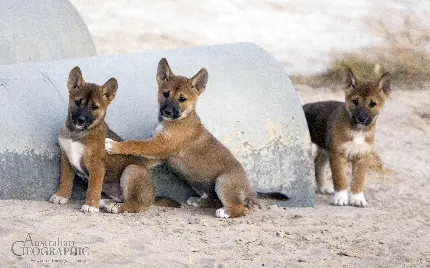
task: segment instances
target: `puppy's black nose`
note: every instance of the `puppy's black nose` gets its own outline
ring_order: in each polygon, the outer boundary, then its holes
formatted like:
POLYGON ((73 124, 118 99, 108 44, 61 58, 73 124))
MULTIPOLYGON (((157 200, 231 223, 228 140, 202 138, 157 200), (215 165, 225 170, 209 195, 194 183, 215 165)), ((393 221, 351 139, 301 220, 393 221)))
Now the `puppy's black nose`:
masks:
POLYGON ((163 111, 163 114, 166 116, 172 116, 173 112, 172 114, 172 111, 166 109, 166 110, 163 111))
POLYGON ((85 118, 83 117, 78 117, 76 121, 78 125, 83 125, 85 122, 85 118))
POLYGON ((361 123, 365 123, 367 119, 367 117, 362 116, 358 116, 357 119, 358 122, 361 123))

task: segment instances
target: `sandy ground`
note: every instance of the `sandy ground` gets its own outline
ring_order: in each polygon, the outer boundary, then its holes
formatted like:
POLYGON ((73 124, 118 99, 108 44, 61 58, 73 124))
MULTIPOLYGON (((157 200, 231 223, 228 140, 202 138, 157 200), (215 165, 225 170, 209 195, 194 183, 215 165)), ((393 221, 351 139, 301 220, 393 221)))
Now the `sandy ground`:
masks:
MULTIPOLYGON (((2 239, 0 250, 3 267, 21 267, 25 266, 44 267, 82 265, 116 267, 327 267, 430 267, 430 202, 429 198, 430 150, 430 111, 428 98, 423 98, 424 92, 395 92, 380 120, 376 143, 380 153, 391 173, 385 177, 371 172, 366 197, 370 204, 368 208, 338 207, 328 205, 329 197, 318 195, 316 206, 312 208, 271 208, 260 210, 243 218, 223 220, 214 218, 214 210, 185 207, 177 209, 155 207, 147 213, 122 215, 111 215, 106 213, 87 215, 78 211, 82 203, 74 202, 61 207, 41 201, 1 201, 0 235, 2 239), (61 239, 65 241, 73 241, 76 247, 87 247, 88 255, 74 256, 29 256, 17 257, 10 252, 13 242, 27 240, 29 232, 33 241, 61 239)), ((301 86, 301 97, 305 102, 323 99, 342 99, 342 95, 328 90, 316 95, 315 90, 301 86)))
MULTIPOLYGON (((315 208, 267 208, 241 218, 225 220, 214 218, 214 210, 186 207, 176 209, 155 207, 146 213, 118 215, 104 213, 88 215, 78 211, 82 203, 74 202, 60 207, 43 201, 0 201, 0 267, 65 267, 69 266, 104 267, 342 267, 430 267, 430 107, 429 84, 422 89, 408 90, 400 85, 394 85, 395 90, 378 123, 376 146, 390 172, 385 175, 370 173, 366 196, 369 208, 339 207, 329 206, 329 196, 318 195, 315 208), (15 256, 11 248, 17 253, 24 242, 13 242, 27 240, 26 246, 30 245, 29 232, 33 243, 43 250, 43 241, 62 241, 83 249, 84 254, 76 256, 42 255, 15 256)), ((234 1, 231 7, 222 1, 215 11, 226 10, 220 28, 216 27, 216 16, 209 16, 216 1, 209 1, 208 6, 197 4, 182 8, 174 1, 160 1, 151 6, 145 1, 95 1, 73 1, 89 26, 100 54, 108 54, 128 52, 147 49, 186 46, 234 41, 247 41, 258 40, 283 63, 288 71, 306 73, 306 65, 313 69, 312 62, 327 49, 318 49, 318 42, 331 34, 329 25, 321 37, 310 38, 310 43, 295 41, 293 49, 303 48, 298 57, 307 58, 296 65, 281 51, 292 51, 288 44, 280 45, 284 37, 277 33, 272 36, 265 32, 276 30, 261 22, 260 28, 247 29, 240 16, 245 1, 234 1), (185 15, 183 23, 171 24, 171 31, 161 18, 160 27, 156 27, 158 20, 155 7, 166 10, 166 17, 196 13, 209 18, 201 23, 185 15), (143 28, 149 34, 139 38, 138 28, 143 28), (241 25, 242 30, 230 30, 228 25, 241 25), (313 58, 308 58, 306 50, 314 50, 313 58), (184 35, 176 29, 190 29, 184 35), (219 36, 223 32, 234 37, 219 36), (209 32, 206 22, 213 26, 209 32)), ((368 17, 369 1, 359 1, 348 6, 344 1, 318 1, 326 4, 306 5, 317 14, 319 6, 330 24, 354 14, 361 18, 368 17), (336 2, 343 3, 337 12, 336 2)), ((302 85, 296 85, 302 102, 343 98, 342 93, 323 88, 315 89, 302 85)), ((266 7, 262 1, 250 1, 253 7, 250 14, 276 18, 278 9, 287 5, 280 1, 268 1, 266 7)), ((291 17, 298 23, 296 13, 304 9, 302 1, 289 1, 291 17)), ((393 1, 392 9, 407 10, 405 1, 393 1)), ((370 40, 377 43, 377 37, 363 33, 370 40)), ((342 35, 356 36, 350 30, 345 30, 342 35)), ((312 32, 308 24, 305 28, 312 32)))

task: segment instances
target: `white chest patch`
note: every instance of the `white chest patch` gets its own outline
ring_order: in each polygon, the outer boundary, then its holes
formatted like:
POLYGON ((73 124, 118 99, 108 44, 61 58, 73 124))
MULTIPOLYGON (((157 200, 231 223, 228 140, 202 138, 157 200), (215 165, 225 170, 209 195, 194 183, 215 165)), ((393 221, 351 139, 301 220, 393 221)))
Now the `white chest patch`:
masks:
POLYGON ((84 172, 81 166, 81 160, 83 156, 85 148, 83 144, 79 142, 74 141, 70 139, 65 139, 60 137, 59 139, 59 143, 61 147, 66 153, 70 163, 73 166, 78 170, 83 173, 85 173, 84 172))
POLYGON ((343 144, 341 147, 342 154, 349 159, 351 159, 355 157, 360 157, 366 155, 370 153, 372 149, 372 147, 366 140, 366 132, 362 131, 353 131, 351 140, 343 144))

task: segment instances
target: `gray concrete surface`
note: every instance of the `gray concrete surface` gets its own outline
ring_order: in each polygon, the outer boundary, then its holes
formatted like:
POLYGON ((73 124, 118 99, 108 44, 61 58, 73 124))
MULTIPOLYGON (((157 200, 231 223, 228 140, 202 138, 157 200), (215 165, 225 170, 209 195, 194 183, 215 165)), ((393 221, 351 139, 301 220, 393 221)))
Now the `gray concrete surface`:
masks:
POLYGON ((55 60, 69 58, 85 57, 97 55, 93 42, 86 26, 73 5, 66 0, 0 0, 0 65, 26 62, 55 60))
MULTIPOLYGON (((74 66, 79 65, 86 81, 102 84, 113 76, 117 78, 119 87, 116 98, 108 110, 107 121, 112 129, 125 139, 149 139, 157 122, 157 101, 156 70, 159 60, 163 57, 167 58, 174 73, 191 77, 202 67, 207 67, 209 74, 209 82, 206 90, 200 98, 197 110, 207 128, 234 153, 243 164, 253 185, 260 191, 281 191, 291 198, 280 206, 313 206, 315 198, 315 189, 313 164, 310 158, 310 140, 303 112, 295 90, 280 64, 267 52, 250 43, 233 44, 101 57, 96 57, 0 66, 0 131, 0 199, 18 198, 23 199, 47 199, 56 189, 59 179, 59 148, 56 134, 66 118, 68 94, 66 84, 68 73, 74 66)), ((164 168, 160 168, 154 173, 158 193, 184 201, 192 191, 182 182, 176 179, 164 168)), ((82 196, 82 190, 77 189, 78 196, 82 196)))

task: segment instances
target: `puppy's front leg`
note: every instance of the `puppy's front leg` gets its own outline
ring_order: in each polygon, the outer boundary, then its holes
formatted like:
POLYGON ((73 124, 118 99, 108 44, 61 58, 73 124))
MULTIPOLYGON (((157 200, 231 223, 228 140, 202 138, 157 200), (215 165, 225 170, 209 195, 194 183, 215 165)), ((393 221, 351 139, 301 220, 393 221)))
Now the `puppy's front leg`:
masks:
POLYGON ((353 160, 352 167, 352 172, 353 178, 351 186, 351 195, 349 199, 349 204, 355 206, 361 207, 365 207, 367 204, 363 194, 365 186, 365 176, 369 166, 369 156, 365 156, 353 160))
POLYGON ((102 187, 105 174, 105 163, 101 160, 92 160, 88 166, 89 170, 88 169, 89 174, 88 187, 86 197, 86 203, 81 207, 81 211, 86 212, 99 212, 99 205, 101 197, 102 187))
POLYGON ((329 158, 332 175, 333 183, 335 191, 331 201, 332 205, 344 206, 348 205, 347 178, 345 174, 345 170, 347 159, 341 155, 335 152, 330 152, 330 158, 329 158))
POLYGON ((62 150, 61 159, 61 175, 59 188, 56 193, 51 196, 49 200, 49 202, 56 204, 63 204, 67 203, 70 197, 72 191, 74 179, 75 175, 72 169, 68 158, 65 152, 63 151, 62 150))
POLYGON ((150 140, 133 140, 121 142, 117 142, 110 139, 105 139, 105 147, 106 151, 110 154, 115 154, 138 155, 145 156, 149 158, 167 158, 170 154, 176 150, 176 143, 165 139, 162 137, 157 136, 150 140))

